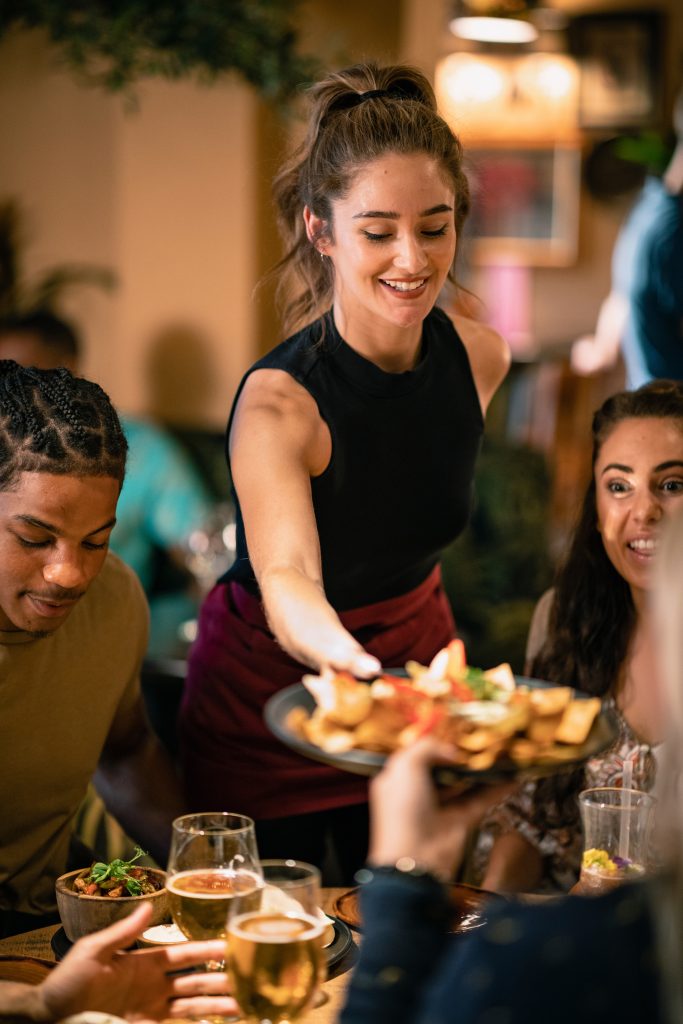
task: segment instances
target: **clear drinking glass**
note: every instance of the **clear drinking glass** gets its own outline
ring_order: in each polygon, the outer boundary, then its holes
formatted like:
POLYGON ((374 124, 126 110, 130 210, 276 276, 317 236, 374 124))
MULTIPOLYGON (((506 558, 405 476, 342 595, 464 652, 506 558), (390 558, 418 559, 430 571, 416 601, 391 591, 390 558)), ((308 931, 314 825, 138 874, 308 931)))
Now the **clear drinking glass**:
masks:
POLYGON ((258 1024, 284 1024, 301 1019, 314 1003, 325 977, 326 961, 322 941, 327 919, 319 912, 320 874, 316 867, 293 860, 267 860, 261 862, 264 881, 261 909, 232 917, 228 926, 227 963, 235 997, 245 1018, 258 1024))
POLYGON ((624 882, 642 877, 649 867, 649 848, 654 809, 656 801, 653 795, 636 790, 613 787, 587 789, 578 795, 584 835, 584 845, 580 881, 580 891, 597 893, 609 891, 624 882))
POLYGON ((263 887, 263 876, 259 861, 253 820, 247 816, 230 812, 205 812, 181 816, 173 821, 172 838, 166 883, 172 917, 177 925, 190 940, 226 938, 228 921, 231 916, 259 909, 263 887))

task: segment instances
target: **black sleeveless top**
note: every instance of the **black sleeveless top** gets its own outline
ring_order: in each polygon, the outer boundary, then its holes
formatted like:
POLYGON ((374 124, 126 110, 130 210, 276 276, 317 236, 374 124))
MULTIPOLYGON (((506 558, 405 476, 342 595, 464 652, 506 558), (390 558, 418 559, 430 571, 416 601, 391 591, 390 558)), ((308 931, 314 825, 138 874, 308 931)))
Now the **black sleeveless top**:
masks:
MULTIPOLYGON (((251 367, 240 384, 228 424, 228 437, 237 401, 249 373, 262 368, 285 370, 312 395, 331 433, 332 455, 326 470, 310 482, 321 548, 324 589, 329 602, 341 612, 404 594, 421 583, 437 564, 440 551, 461 533, 467 522, 472 500, 474 467, 483 431, 483 417, 466 350, 446 313, 435 307, 424 321, 421 358, 414 370, 388 374, 347 345, 336 330, 332 313, 315 322, 285 341, 251 367)), ((248 555, 238 495, 233 488, 237 517, 237 553, 235 562, 221 582, 237 581, 254 593, 259 593, 248 555)))

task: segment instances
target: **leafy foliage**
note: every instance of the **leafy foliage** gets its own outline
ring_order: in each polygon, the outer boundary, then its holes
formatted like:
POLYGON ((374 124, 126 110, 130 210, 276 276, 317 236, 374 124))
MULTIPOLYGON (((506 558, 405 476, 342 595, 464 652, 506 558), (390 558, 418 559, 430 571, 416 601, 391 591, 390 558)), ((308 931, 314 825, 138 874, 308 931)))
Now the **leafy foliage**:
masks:
POLYGON ((0 201, 0 318, 24 314, 41 310, 52 310, 59 295, 67 288, 77 284, 89 284, 108 289, 112 288, 117 281, 113 272, 105 268, 80 264, 64 264, 50 269, 34 279, 27 278, 24 273, 21 256, 25 245, 23 229, 23 215, 20 205, 14 200, 0 201))
POLYGON ((137 845, 134 854, 129 860, 115 859, 108 863, 96 862, 91 867, 88 881, 96 883, 104 889, 113 888, 123 883, 129 894, 136 897, 142 893, 140 882, 128 874, 129 869, 135 861, 147 854, 137 845))
POLYGON ((6 0, 0 7, 0 38, 11 26, 45 29, 69 66, 88 81, 113 92, 128 91, 135 82, 148 77, 181 78, 195 73, 208 82, 223 72, 235 70, 270 99, 283 100, 315 75, 314 60, 298 54, 291 16, 297 0, 176 0, 172 3, 151 0, 6 0))
POLYGON ((486 435, 475 475, 476 501, 469 527, 445 553, 442 559, 444 586, 452 607, 459 633, 465 641, 469 663, 489 666, 508 660, 516 672, 523 671, 526 636, 536 600, 550 584, 552 572, 547 543, 550 482, 544 456, 526 447, 486 435))

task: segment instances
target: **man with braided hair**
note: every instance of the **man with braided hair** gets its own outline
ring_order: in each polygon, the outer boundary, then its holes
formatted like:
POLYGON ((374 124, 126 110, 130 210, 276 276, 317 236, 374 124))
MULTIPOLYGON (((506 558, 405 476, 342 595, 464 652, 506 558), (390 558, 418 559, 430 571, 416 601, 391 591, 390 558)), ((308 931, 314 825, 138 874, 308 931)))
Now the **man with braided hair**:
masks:
MULTIPOLYGON (((196 614, 197 599, 187 591, 188 583, 179 550, 191 530, 203 524, 212 512, 211 498, 191 459, 170 433, 147 419, 121 415, 121 423, 130 448, 126 480, 119 502, 116 528, 110 546, 136 572, 152 605, 152 637, 157 648, 167 640, 170 623, 177 618, 178 623, 196 614), (163 565, 173 585, 161 595, 155 592, 156 576, 163 565)), ((74 324, 46 309, 37 311, 0 318, 0 359, 11 359, 22 365, 50 369, 65 367, 75 373, 79 372, 81 339, 74 324)))
POLYGON ((148 616, 144 595, 135 574, 108 550, 109 537, 116 521, 116 506, 125 471, 127 444, 115 410, 100 387, 63 369, 45 371, 23 368, 11 361, 0 361, 0 808, 0 936, 47 924, 54 911, 54 879, 67 869, 73 820, 92 776, 110 812, 162 863, 166 854, 172 818, 184 810, 172 766, 147 725, 140 693, 139 669, 147 644, 148 616))

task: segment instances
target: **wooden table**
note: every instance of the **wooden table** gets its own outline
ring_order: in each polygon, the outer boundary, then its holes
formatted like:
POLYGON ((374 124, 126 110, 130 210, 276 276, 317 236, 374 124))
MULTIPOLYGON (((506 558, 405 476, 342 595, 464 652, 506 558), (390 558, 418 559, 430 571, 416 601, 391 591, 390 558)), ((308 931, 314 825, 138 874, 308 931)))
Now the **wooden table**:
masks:
MULTIPOLYGON (((307 1024, 331 1024, 338 1019, 348 978, 348 972, 357 959, 357 946, 354 945, 339 964, 332 970, 329 978, 324 987, 325 1002, 319 1007, 310 1011, 306 1018, 307 1024)), ((52 926, 17 935, 0 941, 0 955, 12 955, 33 957, 54 962, 55 958, 49 941, 59 926, 52 926)), ((322 907, 326 912, 331 913, 335 899, 346 889, 323 889, 322 907)))

